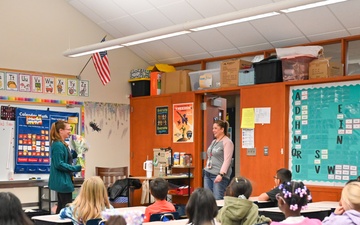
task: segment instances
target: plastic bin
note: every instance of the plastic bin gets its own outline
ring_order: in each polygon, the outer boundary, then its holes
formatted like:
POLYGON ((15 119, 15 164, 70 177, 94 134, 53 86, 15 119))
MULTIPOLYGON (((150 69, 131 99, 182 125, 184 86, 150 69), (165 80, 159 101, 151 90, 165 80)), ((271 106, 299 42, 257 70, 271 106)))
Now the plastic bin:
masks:
POLYGON ((276 58, 276 56, 272 56, 270 57, 265 59, 259 62, 255 63, 253 63, 253 65, 255 72, 255 76, 254 80, 255 84, 270 83, 277 82, 281 82, 283 81, 282 70, 282 62, 281 60, 276 58))
POLYGON ((149 96, 150 94, 150 79, 144 78, 142 79, 133 79, 129 80, 129 81, 131 85, 131 89, 132 97, 145 96, 149 96))
POLYGON ((253 85, 254 83, 254 68, 249 68, 251 69, 243 69, 239 71, 239 73, 238 86, 249 85, 253 85))
POLYGON ((304 80, 308 80, 309 78, 309 64, 314 58, 315 57, 301 56, 299 57, 292 57, 284 58, 282 59, 282 63, 283 81, 304 80))
POLYGON ((210 89, 219 88, 220 86, 220 68, 216 69, 202 70, 199 71, 189 72, 190 79, 191 85, 191 90, 193 91, 206 89, 210 89), (205 88, 201 88, 200 85, 200 76, 206 74, 211 74, 212 76, 212 81, 210 87, 205 88))

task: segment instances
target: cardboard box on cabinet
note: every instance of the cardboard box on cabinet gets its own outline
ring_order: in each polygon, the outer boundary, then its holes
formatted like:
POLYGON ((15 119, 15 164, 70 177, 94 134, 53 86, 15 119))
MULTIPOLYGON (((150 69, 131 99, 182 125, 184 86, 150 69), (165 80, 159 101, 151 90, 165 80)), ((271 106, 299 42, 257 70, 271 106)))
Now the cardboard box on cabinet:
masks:
POLYGON ((309 64, 309 79, 323 78, 341 76, 343 75, 343 67, 341 63, 342 62, 331 61, 331 58, 321 58, 311 61, 309 64))
POLYGON ((221 76, 220 81, 221 87, 225 87, 238 86, 239 82, 239 73, 240 69, 248 69, 252 66, 252 62, 247 61, 239 59, 233 59, 235 60, 224 61, 221 63, 220 76, 221 76))
POLYGON ((174 93, 191 91, 190 79, 188 73, 192 70, 179 70, 179 71, 164 73, 161 76, 161 94, 169 94, 174 93))

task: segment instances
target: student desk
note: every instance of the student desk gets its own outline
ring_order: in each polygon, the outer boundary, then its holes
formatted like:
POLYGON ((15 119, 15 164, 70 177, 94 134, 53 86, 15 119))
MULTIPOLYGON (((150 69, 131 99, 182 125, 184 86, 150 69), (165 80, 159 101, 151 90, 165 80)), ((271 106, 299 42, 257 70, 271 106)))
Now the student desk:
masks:
POLYGON ((330 207, 332 211, 332 212, 339 206, 339 202, 337 201, 319 201, 321 202, 316 202, 308 203, 309 206, 314 207, 330 207))
MULTIPOLYGON (((267 201, 258 201, 258 198, 256 197, 250 197, 249 200, 254 202, 258 207, 258 208, 262 208, 275 207, 276 205, 276 203, 275 202, 267 201)), ((224 200, 216 200, 217 206, 220 208, 224 206, 224 200)))
POLYGON ((34 216, 31 218, 34 222, 35 225, 58 225, 56 224, 65 225, 73 225, 72 220, 68 219, 61 219, 58 214, 53 214, 55 215, 48 215, 38 216, 34 216))
MULTIPOLYGON (((301 215, 311 218, 316 218, 322 221, 326 216, 330 215, 332 209, 329 207, 325 207, 313 206, 309 203, 307 209, 301 211, 301 215)), ((284 215, 278 207, 272 207, 268 208, 259 208, 259 215, 263 215, 270 218, 274 221, 281 221, 285 219, 284 215)))
MULTIPOLYGON (((33 216, 31 219, 34 221, 35 225, 73 225, 72 221, 69 219, 61 219, 59 216, 59 214, 55 214, 53 215, 33 216)), ((136 206, 134 207, 129 207, 119 208, 115 208, 115 210, 121 213, 122 212, 130 211, 135 210, 140 211, 143 213, 145 213, 146 206, 136 206)))

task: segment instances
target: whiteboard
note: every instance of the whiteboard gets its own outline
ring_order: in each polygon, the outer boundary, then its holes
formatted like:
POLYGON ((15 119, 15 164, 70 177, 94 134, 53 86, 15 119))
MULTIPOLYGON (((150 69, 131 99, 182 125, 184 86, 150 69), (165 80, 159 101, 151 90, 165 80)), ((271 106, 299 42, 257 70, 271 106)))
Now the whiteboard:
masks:
POLYGON ((310 85, 296 86, 290 88, 289 103, 289 166, 292 172, 294 180, 302 180, 308 184, 332 186, 343 186, 348 180, 357 178, 360 172, 360 81, 352 81, 350 82, 342 82, 310 85))
MULTIPOLYGON (((49 174, 13 174, 15 162, 14 144, 15 126, 15 121, 0 120, 0 181, 6 181, 11 177, 15 180, 27 180, 32 177, 44 179, 48 179, 49 174)), ((47 110, 59 112, 65 112, 78 113, 81 115, 81 108, 74 106, 73 108, 52 106, 50 107, 46 106, 42 106, 21 104, 10 104, 0 103, 0 107, 3 106, 8 106, 22 108, 38 110, 47 110)), ((81 118, 79 115, 78 131, 80 130, 81 118)))

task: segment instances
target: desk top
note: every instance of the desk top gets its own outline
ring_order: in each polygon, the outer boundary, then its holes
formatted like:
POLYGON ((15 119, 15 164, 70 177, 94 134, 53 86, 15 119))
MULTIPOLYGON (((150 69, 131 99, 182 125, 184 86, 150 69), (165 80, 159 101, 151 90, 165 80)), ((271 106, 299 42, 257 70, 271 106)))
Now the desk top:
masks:
POLYGON ((72 220, 67 218, 63 219, 62 220, 59 216, 59 214, 56 214, 52 215, 47 215, 37 216, 33 216, 31 219, 35 221, 43 221, 53 223, 59 223, 57 224, 66 223, 72 223, 72 220))
MULTIPOLYGON (((308 205, 308 208, 303 210, 301 210, 301 214, 305 213, 320 212, 325 211, 329 211, 332 209, 329 207, 321 207, 308 205)), ((268 208, 259 208, 258 210, 263 212, 267 212, 282 213, 282 211, 278 208, 280 207, 270 207, 268 208)))
POLYGON ((309 206, 314 207, 331 207, 329 208, 334 209, 338 207, 339 206, 339 202, 335 201, 319 201, 321 202, 316 202, 308 203, 309 206))
MULTIPOLYGON (((189 178, 188 176, 184 174, 185 175, 171 175, 159 177, 153 177, 155 176, 150 177, 142 176, 137 176, 127 177, 130 179, 148 180, 153 180, 157 178, 162 178, 166 180, 173 179, 187 179, 189 178)), ((193 178, 192 175, 190 178, 193 178)))
MULTIPOLYGON (((258 201, 258 197, 250 197, 249 200, 257 203, 262 204, 273 203, 270 201, 258 201)), ((224 200, 216 200, 217 206, 219 207, 223 207, 224 205, 224 200)))

